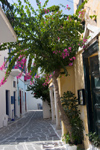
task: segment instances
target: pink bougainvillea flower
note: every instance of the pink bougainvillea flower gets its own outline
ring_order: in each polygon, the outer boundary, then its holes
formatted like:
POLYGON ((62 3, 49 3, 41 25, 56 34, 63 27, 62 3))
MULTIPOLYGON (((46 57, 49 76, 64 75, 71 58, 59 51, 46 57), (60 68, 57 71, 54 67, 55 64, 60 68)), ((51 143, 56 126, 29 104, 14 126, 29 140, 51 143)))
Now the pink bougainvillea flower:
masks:
POLYGON ((64 49, 64 52, 68 52, 67 49, 64 49))
POLYGON ((66 6, 65 11, 66 9, 70 10, 71 8, 67 5, 66 4, 67 8, 66 6))
POLYGON ((73 57, 74 61, 76 58, 77 57, 73 57))
POLYGON ((68 60, 72 61, 74 59, 71 58, 68 60))
POLYGON ((14 69, 18 69, 18 66, 14 66, 14 69))
POLYGON ((35 75, 35 78, 39 78, 40 76, 39 75, 35 75))
POLYGON ((51 76, 53 75, 49 75, 49 78, 53 77, 51 76))
POLYGON ((73 48, 71 47, 67 48, 70 50, 73 48))
POLYGON ((2 66, 1 68, 0 66, 0 70, 3 70, 2 66))
POLYGON ((30 80, 30 85, 32 85, 32 82, 30 80))
POLYGON ((72 66, 73 64, 74 63, 69 63, 69 66, 72 66))
POLYGON ((86 40, 88 39, 83 39, 84 42, 88 41, 86 40))
POLYGON ((85 44, 83 47, 84 50, 85 46, 85 44))
POLYGON ((5 62, 3 62, 3 64, 0 68, 0 70, 3 70, 5 67, 5 62))
POLYGON ((71 61, 72 61, 76 59, 76 57, 73 57, 68 59, 71 61))
POLYGON ((2 85, 6 82, 8 81, 3 77, 3 78, 0 83, 0 87, 2 85))

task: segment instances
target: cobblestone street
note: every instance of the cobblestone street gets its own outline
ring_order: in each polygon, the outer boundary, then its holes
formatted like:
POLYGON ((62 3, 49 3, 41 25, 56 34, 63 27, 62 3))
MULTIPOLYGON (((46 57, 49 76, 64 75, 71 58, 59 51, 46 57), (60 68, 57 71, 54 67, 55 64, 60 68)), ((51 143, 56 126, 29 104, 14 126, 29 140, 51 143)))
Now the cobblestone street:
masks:
POLYGON ((60 140, 51 124, 51 121, 46 119, 43 119, 43 112, 41 111, 31 111, 27 113, 26 113, 24 117, 7 126, 0 129, 0 150, 65 150, 64 146, 60 140))

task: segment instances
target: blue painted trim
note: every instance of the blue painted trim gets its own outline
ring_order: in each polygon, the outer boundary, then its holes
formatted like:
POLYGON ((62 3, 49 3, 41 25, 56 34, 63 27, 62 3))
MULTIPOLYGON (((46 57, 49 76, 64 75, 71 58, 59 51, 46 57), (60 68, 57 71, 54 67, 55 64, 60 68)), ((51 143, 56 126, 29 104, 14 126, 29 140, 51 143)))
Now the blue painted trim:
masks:
POLYGON ((14 96, 11 96, 11 104, 14 104, 14 96))

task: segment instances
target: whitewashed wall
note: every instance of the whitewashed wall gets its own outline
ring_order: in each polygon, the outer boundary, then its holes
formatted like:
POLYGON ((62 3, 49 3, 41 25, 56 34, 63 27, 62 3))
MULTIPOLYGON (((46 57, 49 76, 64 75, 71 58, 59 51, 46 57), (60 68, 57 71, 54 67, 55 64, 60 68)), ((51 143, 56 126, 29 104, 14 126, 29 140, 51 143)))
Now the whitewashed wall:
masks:
MULTIPOLYGON (((8 78, 6 83, 0 87, 0 126, 1 128, 4 124, 4 120, 6 116, 6 90, 10 91, 9 92, 9 114, 8 118, 11 118, 12 120, 12 110, 14 109, 14 105, 12 104, 11 103, 11 96, 13 96, 13 92, 18 90, 16 89, 18 88, 14 88, 13 86, 13 82, 15 79, 14 77, 10 75, 8 78)), ((1 67, 4 61, 4 57, 8 57, 8 50, 4 50, 6 51, 0 51, 0 67, 1 67)), ((0 69, 0 81, 1 83, 1 79, 5 76, 5 72, 6 70, 1 71, 0 69)), ((17 108, 17 104, 18 104, 16 101, 16 106, 17 108)))
POLYGON ((42 106, 42 101, 43 100, 34 98, 32 94, 31 95, 31 91, 28 91, 27 94, 27 100, 28 106, 28 110, 37 110, 38 108, 38 107, 39 102, 42 106))
MULTIPOLYGON (((21 93, 21 101, 22 107, 21 105, 22 109, 22 115, 26 114, 25 113, 25 98, 26 86, 24 80, 24 76, 23 76, 19 79, 18 80, 18 94, 20 89, 21 93)), ((26 107, 27 105, 27 97, 26 99, 26 107)), ((19 106, 20 108, 20 103, 19 106)), ((26 93, 26 95, 27 95, 27 94, 26 93)), ((19 110, 20 110, 20 109, 19 108, 19 110)))
POLYGON ((50 118, 51 116, 50 106, 49 106, 47 101, 43 101, 43 118, 50 118))

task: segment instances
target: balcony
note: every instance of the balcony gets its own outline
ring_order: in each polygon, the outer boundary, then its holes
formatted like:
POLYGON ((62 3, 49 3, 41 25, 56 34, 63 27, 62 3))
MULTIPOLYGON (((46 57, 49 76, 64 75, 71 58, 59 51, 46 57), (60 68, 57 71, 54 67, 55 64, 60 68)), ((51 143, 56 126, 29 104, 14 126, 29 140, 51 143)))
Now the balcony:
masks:
POLYGON ((8 19, 3 11, 1 7, 0 8, 0 43, 12 42, 16 42, 17 41, 17 37, 15 32, 14 32, 13 28, 10 23, 8 19))
POLYGON ((21 72, 21 70, 19 69, 12 69, 11 73, 9 74, 12 75, 14 77, 18 76, 21 72))

